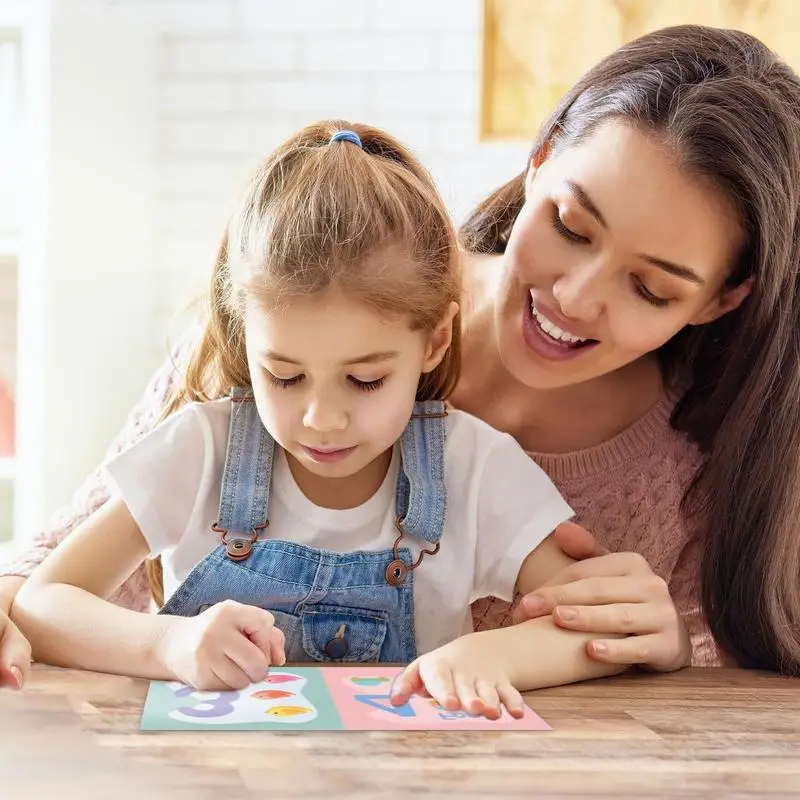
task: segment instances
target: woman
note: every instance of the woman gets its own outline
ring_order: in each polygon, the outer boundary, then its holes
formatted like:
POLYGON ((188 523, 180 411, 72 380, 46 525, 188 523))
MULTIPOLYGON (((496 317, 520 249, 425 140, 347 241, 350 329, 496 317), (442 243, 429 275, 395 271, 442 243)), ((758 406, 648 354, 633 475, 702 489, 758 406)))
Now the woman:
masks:
MULTIPOLYGON (((800 79, 760 42, 741 32, 684 26, 651 33, 617 50, 587 73, 565 97, 542 128, 526 170, 480 204, 461 229, 472 278, 466 312, 464 370, 453 403, 515 436, 551 476, 607 554, 575 563, 536 598, 524 598, 517 618, 552 612, 558 624, 575 629, 630 634, 626 639, 594 640, 589 649, 594 658, 661 669, 720 662, 724 656, 742 666, 800 674, 800 301, 798 266, 800 262, 800 79)), ((44 533, 35 549, 5 572, 21 575, 105 497, 103 483, 97 477, 72 511, 44 533)), ((172 380, 165 367, 117 443, 120 447, 154 424, 172 380)), ((488 600, 475 605, 478 626, 505 624, 509 609, 488 600)), ((123 587, 117 600, 141 609, 149 595, 139 574, 123 587)), ((588 548, 579 531, 564 530, 563 546, 573 556, 588 548)), ((23 652, 19 635, 6 620, 4 640, 23 652)), ((21 579, 0 579, 0 590, 12 594, 21 579)))

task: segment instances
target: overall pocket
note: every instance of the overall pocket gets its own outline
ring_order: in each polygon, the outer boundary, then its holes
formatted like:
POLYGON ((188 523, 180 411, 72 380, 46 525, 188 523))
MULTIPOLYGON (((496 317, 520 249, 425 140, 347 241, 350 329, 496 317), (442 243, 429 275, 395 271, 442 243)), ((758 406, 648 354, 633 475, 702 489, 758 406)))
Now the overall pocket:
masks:
POLYGON ((375 611, 328 605, 318 605, 302 610, 302 645, 308 657, 320 662, 353 662, 358 663, 378 661, 388 626, 388 614, 383 611, 375 611))

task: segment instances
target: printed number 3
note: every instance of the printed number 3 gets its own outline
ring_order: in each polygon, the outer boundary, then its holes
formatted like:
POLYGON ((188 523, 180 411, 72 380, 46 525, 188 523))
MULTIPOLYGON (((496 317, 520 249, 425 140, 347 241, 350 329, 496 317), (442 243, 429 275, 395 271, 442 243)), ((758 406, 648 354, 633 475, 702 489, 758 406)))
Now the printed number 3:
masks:
POLYGON ((189 687, 183 687, 175 692, 175 697, 192 697, 202 701, 202 705, 178 708, 178 712, 186 716, 200 718, 212 718, 225 716, 235 711, 234 703, 240 697, 240 693, 235 691, 222 693, 218 693, 216 697, 209 697, 196 693, 189 687))

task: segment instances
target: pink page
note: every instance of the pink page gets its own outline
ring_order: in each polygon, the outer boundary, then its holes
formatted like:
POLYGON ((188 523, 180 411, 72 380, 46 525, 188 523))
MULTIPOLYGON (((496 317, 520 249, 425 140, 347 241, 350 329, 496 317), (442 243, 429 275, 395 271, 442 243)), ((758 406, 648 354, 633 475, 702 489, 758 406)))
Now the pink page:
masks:
POLYGON ((514 719, 504 709, 500 719, 492 721, 482 717, 471 717, 464 712, 448 712, 432 699, 415 696, 403 707, 393 707, 389 699, 392 682, 403 669, 396 667, 375 667, 355 666, 347 667, 321 668, 323 677, 341 718, 344 728, 351 730, 386 730, 409 729, 436 730, 501 730, 544 731, 551 730, 550 726, 527 706, 523 719, 514 719))

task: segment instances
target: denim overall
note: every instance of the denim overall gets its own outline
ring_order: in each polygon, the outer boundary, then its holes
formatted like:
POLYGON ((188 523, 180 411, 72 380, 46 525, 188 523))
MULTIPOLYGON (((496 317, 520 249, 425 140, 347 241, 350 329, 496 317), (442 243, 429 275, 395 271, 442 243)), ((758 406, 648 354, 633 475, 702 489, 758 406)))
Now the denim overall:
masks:
POLYGON ((397 537, 392 548, 376 552, 363 551, 340 553, 265 537, 275 442, 261 423, 250 389, 232 392, 231 417, 218 520, 210 528, 221 537, 221 544, 195 566, 159 613, 193 617, 212 605, 228 599, 270 610, 285 636, 287 661, 393 662, 406 664, 417 656, 414 627, 413 572, 425 556, 437 553, 445 519, 446 499, 444 477, 444 403, 436 401, 418 402, 400 441, 400 463, 395 499, 397 537), (404 535, 414 536, 432 545, 413 562, 410 548, 398 546, 404 535))

